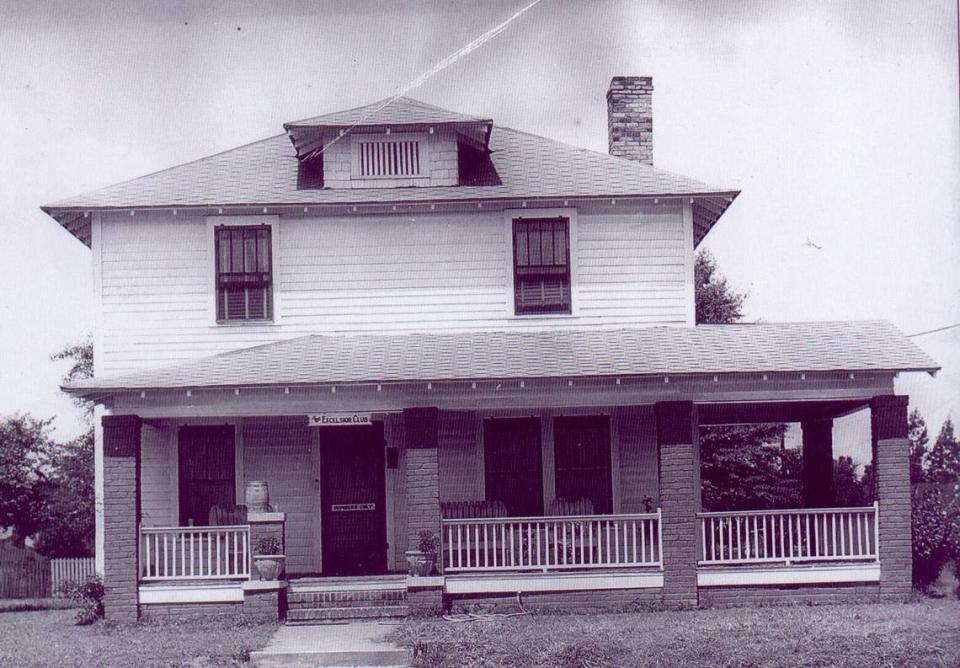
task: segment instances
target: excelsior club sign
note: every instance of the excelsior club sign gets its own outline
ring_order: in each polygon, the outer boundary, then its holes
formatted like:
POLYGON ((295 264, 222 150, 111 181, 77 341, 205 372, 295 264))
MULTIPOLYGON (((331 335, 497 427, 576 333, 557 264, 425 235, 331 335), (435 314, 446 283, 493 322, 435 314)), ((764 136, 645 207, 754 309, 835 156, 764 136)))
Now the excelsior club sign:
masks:
POLYGON ((308 422, 309 426, 317 427, 334 426, 363 426, 372 424, 371 413, 344 412, 339 413, 328 413, 308 415, 308 422))

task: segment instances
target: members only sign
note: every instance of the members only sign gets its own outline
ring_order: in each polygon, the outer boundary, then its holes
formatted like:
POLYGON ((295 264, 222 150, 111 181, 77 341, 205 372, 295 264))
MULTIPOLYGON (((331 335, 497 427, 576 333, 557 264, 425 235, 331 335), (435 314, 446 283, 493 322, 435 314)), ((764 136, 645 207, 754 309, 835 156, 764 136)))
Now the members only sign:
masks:
POLYGON ((333 426, 355 426, 372 425, 371 413, 325 413, 323 414, 308 415, 308 422, 310 426, 318 427, 333 426))

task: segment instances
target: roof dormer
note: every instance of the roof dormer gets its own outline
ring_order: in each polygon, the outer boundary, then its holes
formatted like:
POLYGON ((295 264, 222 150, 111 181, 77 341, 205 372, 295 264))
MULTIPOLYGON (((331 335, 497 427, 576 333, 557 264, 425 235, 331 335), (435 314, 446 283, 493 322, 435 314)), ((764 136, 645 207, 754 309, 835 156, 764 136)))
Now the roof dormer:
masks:
POLYGON ((498 184, 499 180, 489 158, 488 144, 493 121, 450 111, 404 97, 388 99, 363 107, 284 124, 287 133, 297 152, 299 167, 298 189, 329 188, 384 188, 498 184))

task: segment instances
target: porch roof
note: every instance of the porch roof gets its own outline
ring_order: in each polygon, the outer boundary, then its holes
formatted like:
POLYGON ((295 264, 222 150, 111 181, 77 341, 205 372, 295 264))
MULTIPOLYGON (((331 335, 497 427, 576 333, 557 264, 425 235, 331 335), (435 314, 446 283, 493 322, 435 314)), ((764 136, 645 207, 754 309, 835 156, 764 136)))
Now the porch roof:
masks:
POLYGON ((63 388, 74 395, 87 396, 129 390, 411 382, 623 376, 805 372, 864 372, 937 371, 939 366, 896 328, 886 321, 774 323, 594 330, 506 331, 434 334, 424 333, 389 335, 310 335, 216 355, 184 363, 117 376, 96 378, 68 384, 63 388))

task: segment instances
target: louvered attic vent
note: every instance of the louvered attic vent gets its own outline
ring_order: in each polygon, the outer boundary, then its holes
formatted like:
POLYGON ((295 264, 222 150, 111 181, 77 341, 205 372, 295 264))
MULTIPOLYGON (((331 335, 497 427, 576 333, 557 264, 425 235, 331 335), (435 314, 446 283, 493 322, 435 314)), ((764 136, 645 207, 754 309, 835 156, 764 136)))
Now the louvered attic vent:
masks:
POLYGON ((422 175, 421 167, 420 142, 408 140, 373 140, 359 143, 359 169, 361 177, 414 177, 422 175))

